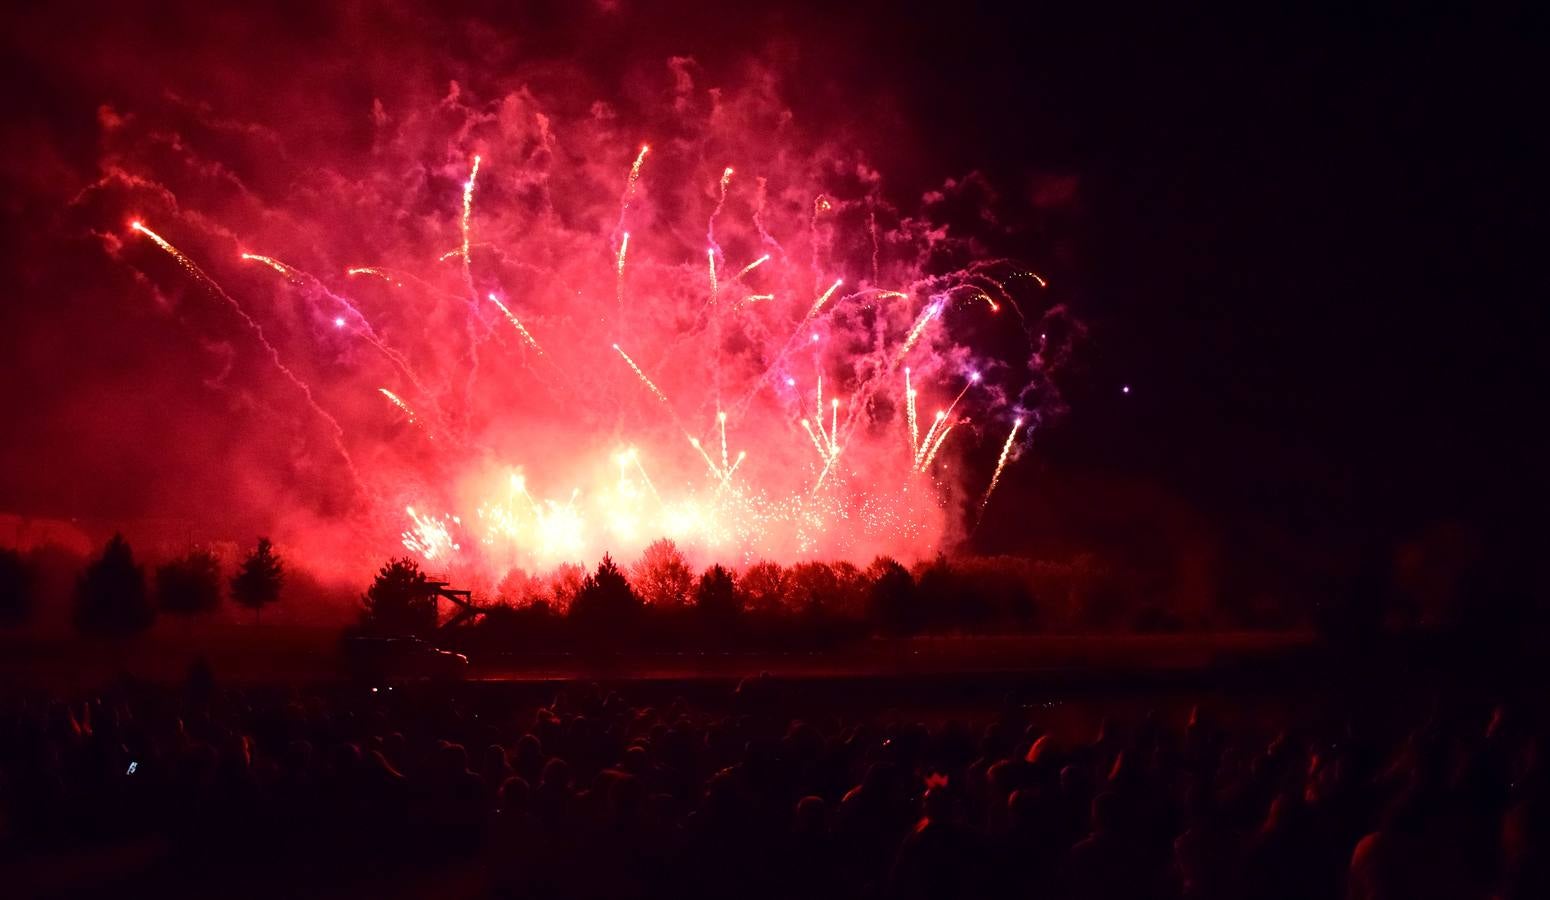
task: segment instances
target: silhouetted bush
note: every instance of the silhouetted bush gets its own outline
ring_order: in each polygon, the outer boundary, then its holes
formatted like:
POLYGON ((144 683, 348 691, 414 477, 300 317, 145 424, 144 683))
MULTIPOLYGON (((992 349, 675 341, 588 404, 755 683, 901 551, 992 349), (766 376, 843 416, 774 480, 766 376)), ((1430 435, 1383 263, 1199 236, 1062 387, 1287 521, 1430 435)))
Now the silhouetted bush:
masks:
POLYGON ((102 554, 88 563, 78 581, 75 593, 74 623, 82 633, 115 636, 127 635, 149 628, 155 617, 155 611, 150 601, 142 568, 135 563, 130 546, 121 534, 115 534, 106 545, 102 554))
POLYGON ((0 548, 0 627, 10 627, 26 622, 34 613, 35 599, 34 595, 35 575, 31 565, 15 549, 0 548))
POLYGON ((209 550, 196 549, 179 558, 165 563, 155 571, 157 608, 163 612, 186 615, 212 611, 218 606, 221 595, 221 577, 219 561, 209 550))

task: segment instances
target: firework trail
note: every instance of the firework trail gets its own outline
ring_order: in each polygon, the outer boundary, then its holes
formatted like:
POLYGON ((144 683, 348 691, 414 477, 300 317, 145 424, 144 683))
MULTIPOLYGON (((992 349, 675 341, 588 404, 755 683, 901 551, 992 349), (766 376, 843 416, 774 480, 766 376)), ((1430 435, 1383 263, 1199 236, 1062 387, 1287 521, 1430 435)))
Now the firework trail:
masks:
MULTIPOLYGON (((971 387, 981 382, 979 372, 971 373, 969 380, 944 412, 939 413, 932 427, 928 432, 925 438, 925 444, 930 445, 935 429, 951 416, 959 403, 967 393, 971 387)), ((920 468, 922 458, 920 450, 917 450, 916 465, 920 468)))
POLYGON ((657 398, 670 407, 672 407, 667 397, 624 350, 616 342, 612 347, 637 375, 642 382, 657 398))
POLYGON ((529 346, 539 354, 543 355, 543 349, 515 315, 500 300, 493 292, 487 295, 487 299, 494 303, 529 346))
POLYGON ((818 453, 821 460, 827 461, 831 455, 830 451, 820 439, 817 433, 813 430, 811 421, 805 418, 800 421, 802 426, 812 441, 814 446, 818 453))
POLYGON ((255 261, 259 262, 269 267, 281 275, 291 279, 299 281, 289 267, 273 258, 256 254, 252 254, 244 252, 240 254, 240 258, 244 260, 255 261))
POLYGON ((402 282, 397 281, 388 271, 378 267, 363 266, 361 267, 351 267, 346 270, 347 276, 364 275, 370 275, 381 279, 397 287, 403 287, 402 282))
POLYGON ((330 426, 335 446, 351 476, 352 485, 358 494, 364 495, 365 491, 352 457, 345 444, 344 431, 337 419, 318 404, 310 387, 283 362, 278 351, 268 339, 261 325, 247 313, 239 303, 187 256, 155 232, 136 220, 131 223, 131 229, 148 237, 175 260, 188 272, 230 306, 244 322, 267 353, 273 365, 301 392, 310 408, 330 426))
POLYGON ((689 435, 688 439, 690 444, 700 455, 711 474, 718 480, 724 480, 725 477, 722 470, 718 468, 713 460, 705 450, 698 438, 689 435))
POLYGON ((938 452, 945 441, 948 435, 957 423, 946 426, 939 434, 935 442, 932 446, 919 466, 918 471, 923 472, 929 469, 931 464, 936 457, 938 452))
POLYGON ((726 482, 729 483, 738 468, 747 456, 746 451, 740 451, 736 459, 727 470, 726 478, 726 482))
POLYGON ((817 299, 811 308, 798 326, 798 332, 818 314, 834 293, 843 283, 843 279, 836 279, 817 299))
POLYGON ((615 290, 616 295, 615 332, 618 333, 622 328, 624 313, 624 278, 626 257, 630 236, 629 232, 623 232, 619 244, 616 265, 615 290))
POLYGON ((395 406, 404 412, 409 422, 413 424, 418 424, 418 420, 414 411, 410 406, 393 392, 385 388, 378 388, 378 391, 390 401, 395 406))
POLYGON ((823 381, 822 374, 819 374, 816 381, 814 416, 814 422, 817 427, 818 433, 824 444, 832 447, 832 441, 823 424, 824 415, 823 404, 823 381))
POLYGON ((940 300, 927 307, 905 339, 897 355, 897 359, 901 360, 917 343, 927 326, 939 316, 942 306, 940 300))
POLYGON ((991 479, 980 505, 980 513, 982 517, 998 484, 1003 471, 1006 465, 1018 431, 1024 421, 1019 418, 1014 421, 1014 425, 1007 438, 999 457, 991 479))
POLYGON ((720 437, 720 441, 722 464, 722 468, 730 472, 728 465, 728 451, 726 433, 726 424, 727 416, 725 412, 721 412, 717 415, 720 437))
MULTIPOLYGON (((829 288, 820 295, 808 312, 798 324, 779 352, 761 375, 733 406, 740 417, 757 394, 775 373, 782 370, 791 352, 800 341, 801 336, 806 330, 808 323, 822 308, 833 294, 843 283, 843 279, 837 279, 829 288)), ((818 425, 822 428, 822 409, 818 413, 818 425)), ((821 382, 819 389, 821 402, 821 382)))
POLYGON ((728 186, 734 171, 731 166, 724 169, 720 179, 718 200, 710 216, 707 228, 707 242, 714 248, 719 250, 720 246, 717 242, 715 236, 715 224, 726 202, 728 186))
POLYGON ((620 199, 620 211, 618 223, 615 229, 615 234, 623 232, 626 222, 626 215, 635 195, 637 182, 640 177, 642 166, 650 149, 649 145, 642 145, 640 150, 632 165, 627 178, 626 184, 620 199))
POLYGON ((628 461, 632 463, 638 472, 646 486, 658 504, 662 504, 662 499, 654 484, 646 471, 636 448, 632 447, 627 450, 628 461))
POLYGON ((822 487, 825 480, 839 456, 839 452, 836 447, 828 458, 812 490, 812 494, 816 495, 822 487))
POLYGON ((468 178, 464 186, 461 225, 461 255, 465 283, 470 297, 476 297, 476 292, 473 282, 471 266, 470 241, 474 191, 482 157, 475 154, 468 178))
POLYGON ((734 277, 734 281, 739 280, 744 276, 770 259, 770 254, 764 254, 750 263, 738 272, 734 277))
MULTIPOLYGON (((331 290, 315 276, 268 256, 246 253, 241 253, 241 259, 259 262, 275 270, 296 286, 310 284, 319 292, 344 309, 351 317, 368 343, 377 350, 405 376, 422 395, 431 396, 405 357, 382 341, 368 320, 352 302, 331 290)), ((336 317, 334 323, 336 328, 343 328, 346 324, 344 318, 336 317)))
POLYGON ((912 457, 918 454, 919 438, 916 399, 916 392, 911 385, 911 371, 909 367, 905 367, 905 393, 907 408, 907 417, 912 457))

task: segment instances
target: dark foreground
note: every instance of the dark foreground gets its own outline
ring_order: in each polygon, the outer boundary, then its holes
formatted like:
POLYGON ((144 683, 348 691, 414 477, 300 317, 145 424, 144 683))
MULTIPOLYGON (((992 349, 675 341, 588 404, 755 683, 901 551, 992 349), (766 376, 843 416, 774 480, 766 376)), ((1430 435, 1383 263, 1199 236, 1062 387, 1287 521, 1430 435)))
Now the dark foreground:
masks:
MULTIPOLYGON (((594 679, 640 680, 734 679, 763 671, 794 678, 861 677, 955 673, 990 675, 1026 673, 1083 677, 1099 675, 1125 681, 1161 673, 1198 672, 1222 663, 1276 659, 1307 649, 1312 637, 1296 633, 1219 633, 1160 635, 1018 635, 1002 637, 954 637, 863 640, 814 651, 662 652, 625 650, 599 654, 471 652, 471 679, 512 681, 594 679)), ((320 682, 343 676, 337 628, 217 625, 158 629, 131 641, 0 633, 0 684, 67 692, 89 690, 127 672, 151 681, 178 682, 198 658, 211 661, 226 682, 245 684, 320 682)))
POLYGON ((0 724, 0 893, 6 896, 437 897, 1011 897, 1099 898, 1548 897, 1542 692, 1501 669, 1460 670, 1390 653, 1353 661, 1292 648, 1189 667, 1108 670, 964 668, 934 672, 797 672, 740 682, 703 673, 605 682, 522 680, 397 687, 325 684, 304 688, 194 681, 171 687, 124 683, 100 691, 31 693, 7 701, 0 724))

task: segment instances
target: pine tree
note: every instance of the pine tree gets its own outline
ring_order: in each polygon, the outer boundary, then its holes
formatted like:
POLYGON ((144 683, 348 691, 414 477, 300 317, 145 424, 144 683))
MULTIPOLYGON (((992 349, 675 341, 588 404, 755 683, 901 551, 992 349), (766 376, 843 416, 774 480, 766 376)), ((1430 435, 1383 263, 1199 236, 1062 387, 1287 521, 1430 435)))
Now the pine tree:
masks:
POLYGON ((254 550, 243 561, 238 572, 231 580, 232 600, 238 604, 253 610, 257 622, 262 608, 278 600, 284 577, 282 558, 273 550, 271 542, 266 538, 260 538, 254 550))
POLYGON ((696 612, 707 618, 723 623, 735 618, 740 611, 739 600, 734 579, 731 573, 721 565, 717 564, 710 567, 702 574, 696 586, 694 598, 696 612))
POLYGON ((361 621, 365 628, 376 633, 396 635, 411 634, 427 634, 435 629, 437 613, 435 597, 427 586, 427 577, 412 558, 397 558, 382 567, 362 600, 361 621))
POLYGON ((89 563, 78 581, 75 594, 75 622, 77 629, 84 633, 122 636, 148 628, 156 615, 148 594, 143 569, 135 563, 130 546, 121 534, 115 534, 105 547, 102 555, 89 563))
POLYGON ((600 632, 610 632, 622 630, 635 620, 642 607, 640 600, 621 571, 609 555, 605 554, 595 573, 587 576, 570 610, 571 617, 600 632))

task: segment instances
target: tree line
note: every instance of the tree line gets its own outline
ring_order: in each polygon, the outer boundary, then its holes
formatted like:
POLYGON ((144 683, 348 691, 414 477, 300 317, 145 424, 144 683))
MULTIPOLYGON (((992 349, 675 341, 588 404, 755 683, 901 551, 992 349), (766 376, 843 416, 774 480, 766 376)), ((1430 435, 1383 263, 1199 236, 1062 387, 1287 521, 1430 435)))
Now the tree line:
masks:
MULTIPOLYGON (((207 549, 195 547, 147 572, 147 567, 137 562, 129 542, 120 534, 115 534, 97 555, 87 560, 72 590, 72 623, 82 635, 127 636, 149 629, 159 614, 190 616, 212 612, 226 599, 252 612, 257 622, 264 608, 280 600, 285 576, 283 561, 267 538, 260 538, 227 579, 217 556, 207 549)), ((0 547, 0 626, 14 626, 28 621, 37 609, 36 573, 19 551, 0 547)))
MULTIPOLYGON (((440 639, 483 649, 564 649, 597 645, 722 646, 824 642, 868 635, 901 636, 932 633, 1025 631, 1038 626, 1038 603, 1026 580, 1011 569, 961 564, 940 557, 911 569, 885 556, 863 568, 847 562, 754 563, 738 571, 717 563, 697 572, 669 539, 651 544, 637 563, 625 569, 606 554, 594 571, 563 565, 545 579, 514 569, 481 604, 482 616, 466 626, 443 631, 440 639)), ((383 566, 361 600, 359 630, 369 634, 428 634, 438 629, 436 593, 415 559, 398 558, 383 566)))

